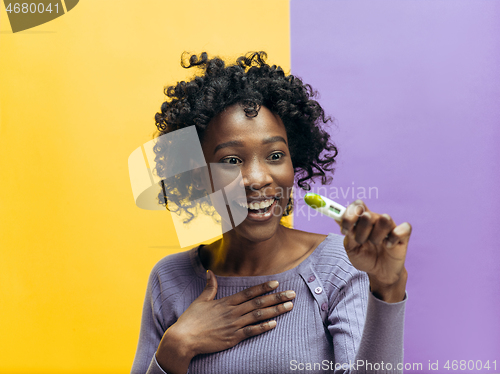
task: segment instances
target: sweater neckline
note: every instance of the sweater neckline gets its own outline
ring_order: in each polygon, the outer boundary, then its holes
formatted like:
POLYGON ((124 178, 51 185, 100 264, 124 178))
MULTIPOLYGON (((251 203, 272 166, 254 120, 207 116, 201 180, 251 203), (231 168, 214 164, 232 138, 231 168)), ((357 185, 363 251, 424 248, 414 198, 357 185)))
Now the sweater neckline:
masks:
MULTIPOLYGON (((235 276, 222 276, 216 275, 218 286, 242 286, 255 285, 276 279, 280 283, 304 272, 305 270, 315 257, 317 257, 325 245, 327 241, 332 239, 333 234, 330 233, 314 250, 314 251, 295 267, 280 273, 268 275, 254 276, 245 276, 241 277, 235 276)), ((205 280, 206 280, 206 270, 200 260, 199 253, 200 245, 191 249, 189 252, 191 263, 197 276, 205 280)))

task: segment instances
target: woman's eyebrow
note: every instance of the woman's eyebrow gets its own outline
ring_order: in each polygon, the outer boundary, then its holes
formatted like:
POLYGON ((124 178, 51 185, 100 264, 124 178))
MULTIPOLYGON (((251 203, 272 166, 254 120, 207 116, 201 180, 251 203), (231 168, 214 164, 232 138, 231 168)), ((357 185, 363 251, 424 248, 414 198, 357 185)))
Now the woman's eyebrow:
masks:
POLYGON ((217 146, 216 147, 214 150, 214 154, 219 150, 226 147, 229 147, 233 146, 238 147, 242 147, 243 145, 244 144, 240 141, 227 141, 229 142, 222 143, 217 146))
POLYGON ((279 136, 275 136, 273 137, 267 138, 262 141, 262 144, 267 144, 277 142, 283 142, 286 146, 287 144, 287 143, 285 139, 283 137, 279 136))
MULTIPOLYGON (((232 147, 230 146, 237 147, 242 147, 244 146, 243 142, 234 140, 235 141, 230 141, 217 145, 214 150, 214 154, 219 150, 226 147, 232 147)), ((267 138, 263 140, 262 139, 262 144, 266 144, 278 142, 283 142, 286 146, 287 142, 283 137, 279 136, 275 136, 273 137, 267 138)))

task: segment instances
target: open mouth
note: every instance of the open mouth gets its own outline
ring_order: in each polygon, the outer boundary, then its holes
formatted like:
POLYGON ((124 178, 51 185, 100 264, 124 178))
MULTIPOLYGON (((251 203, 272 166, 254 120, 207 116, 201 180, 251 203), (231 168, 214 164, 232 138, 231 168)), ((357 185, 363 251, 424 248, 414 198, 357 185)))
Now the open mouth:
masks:
POLYGON ((266 222, 276 216, 280 215, 277 209, 281 207, 278 207, 281 197, 271 197, 265 200, 245 202, 247 201, 235 201, 235 205, 240 209, 245 211, 245 216, 247 220, 258 222, 266 222))
POLYGON ((242 207, 243 208, 248 209, 249 213, 258 214, 264 214, 269 211, 274 204, 278 199, 274 198, 269 199, 257 202, 245 203, 247 202, 238 202, 238 205, 242 207))

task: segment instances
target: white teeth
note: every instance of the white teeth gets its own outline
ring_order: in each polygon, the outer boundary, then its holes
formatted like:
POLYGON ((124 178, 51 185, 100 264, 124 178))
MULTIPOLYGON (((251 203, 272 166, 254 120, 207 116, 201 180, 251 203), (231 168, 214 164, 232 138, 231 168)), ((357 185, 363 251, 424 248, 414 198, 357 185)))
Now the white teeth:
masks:
POLYGON ((244 208, 254 210, 262 209, 266 208, 270 206, 274 203, 275 199, 273 197, 272 199, 266 200, 259 202, 254 202, 249 204, 247 203, 242 202, 238 202, 238 206, 239 205, 244 208))
POLYGON ((248 209, 248 207, 247 203, 239 202, 238 201, 238 205, 239 205, 244 208, 247 209, 248 209))

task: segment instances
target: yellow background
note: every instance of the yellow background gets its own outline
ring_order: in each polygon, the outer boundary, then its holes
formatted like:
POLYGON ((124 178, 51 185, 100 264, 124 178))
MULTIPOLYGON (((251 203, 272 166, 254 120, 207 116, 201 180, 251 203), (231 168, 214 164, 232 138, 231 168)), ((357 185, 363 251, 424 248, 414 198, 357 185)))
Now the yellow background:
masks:
POLYGON ((153 118, 164 99, 163 86, 188 78, 193 73, 180 68, 180 54, 185 51, 230 57, 254 50, 267 50, 270 62, 280 64, 288 72, 290 63, 288 0, 220 1, 155 1, 83 0, 66 15, 32 29, 12 34, 2 1, 0 24, 0 344, 0 373, 126 373, 130 371, 137 343, 144 295, 150 270, 160 258, 180 250, 168 212, 141 210, 134 205, 127 168, 128 155, 136 148, 152 138, 155 128, 153 118))

